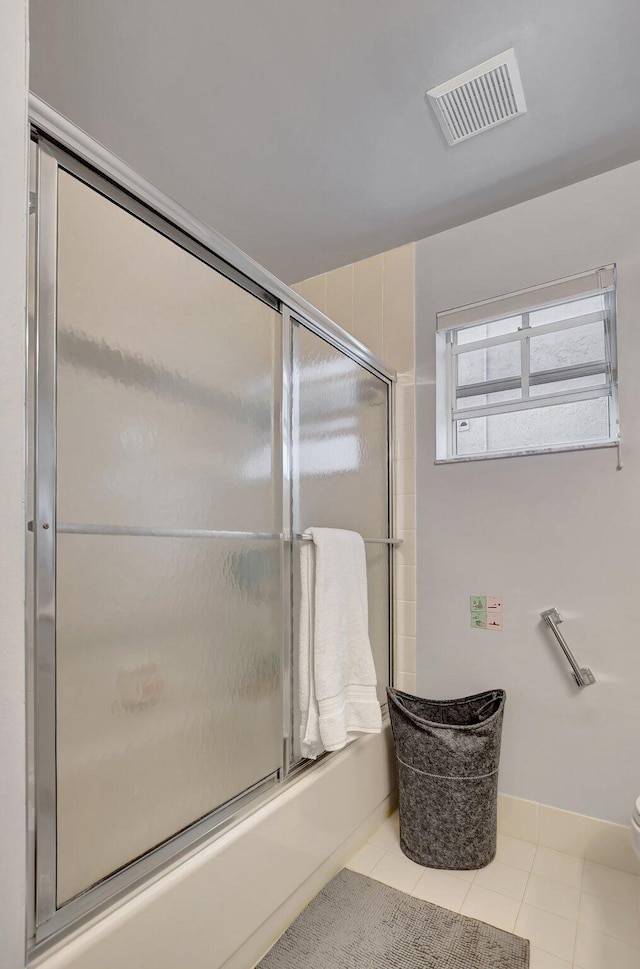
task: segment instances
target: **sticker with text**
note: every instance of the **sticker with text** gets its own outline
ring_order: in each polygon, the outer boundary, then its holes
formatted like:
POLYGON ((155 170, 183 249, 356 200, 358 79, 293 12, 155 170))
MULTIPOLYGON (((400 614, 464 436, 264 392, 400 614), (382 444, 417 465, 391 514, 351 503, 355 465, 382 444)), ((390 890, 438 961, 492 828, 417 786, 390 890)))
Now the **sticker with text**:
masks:
POLYGON ((502 613, 503 609, 502 604, 502 597, 493 597, 489 596, 487 599, 487 612, 495 612, 502 613))
POLYGON ((485 612, 487 608, 487 596, 470 596, 470 612, 485 612))
POLYGON ((487 629, 487 616, 486 612, 472 611, 471 614, 471 627, 474 628, 487 629))
POLYGON ((498 631, 502 631, 503 625, 503 618, 502 614, 493 613, 487 615, 487 628, 491 630, 498 631))

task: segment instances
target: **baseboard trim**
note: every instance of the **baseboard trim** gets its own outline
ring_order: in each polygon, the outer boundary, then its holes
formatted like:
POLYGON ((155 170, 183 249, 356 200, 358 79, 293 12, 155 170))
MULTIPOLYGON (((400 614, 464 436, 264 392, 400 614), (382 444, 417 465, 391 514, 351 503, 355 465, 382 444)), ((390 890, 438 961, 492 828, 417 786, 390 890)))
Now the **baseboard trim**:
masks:
POLYGON ((640 861, 636 856, 632 845, 630 828, 607 821, 501 793, 498 797, 498 833, 523 840, 579 857, 591 862, 635 874, 640 874, 640 861))

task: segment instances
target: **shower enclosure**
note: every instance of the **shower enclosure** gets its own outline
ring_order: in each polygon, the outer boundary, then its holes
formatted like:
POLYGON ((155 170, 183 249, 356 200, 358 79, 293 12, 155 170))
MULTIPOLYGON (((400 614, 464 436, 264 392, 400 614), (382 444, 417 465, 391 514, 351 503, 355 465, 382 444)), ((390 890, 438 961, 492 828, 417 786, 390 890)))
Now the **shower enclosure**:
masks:
POLYGON ((113 159, 85 161, 34 126, 30 352, 30 568, 33 591, 32 642, 34 818, 34 929, 36 940, 49 939, 229 822, 278 794, 307 764, 299 753, 297 685, 298 562, 303 530, 312 525, 357 529, 367 540, 370 630, 382 704, 390 670, 392 559, 390 458, 392 373, 355 341, 277 281, 169 202, 152 204, 113 172, 113 159))

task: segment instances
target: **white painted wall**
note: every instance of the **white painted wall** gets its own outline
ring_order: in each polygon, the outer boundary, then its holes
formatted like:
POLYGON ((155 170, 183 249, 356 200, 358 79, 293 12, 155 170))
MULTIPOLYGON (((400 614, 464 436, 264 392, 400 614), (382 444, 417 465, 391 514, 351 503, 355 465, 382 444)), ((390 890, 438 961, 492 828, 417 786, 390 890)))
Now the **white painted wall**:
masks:
POLYGON ((2 121, 2 147, 0 155, 0 533, 2 537, 0 560, 0 791, 0 968, 16 969, 24 964, 25 910, 25 777, 24 566, 24 445, 26 262, 27 194, 26 169, 26 94, 26 0, 4 0, 0 5, 0 36, 3 50, 0 59, 0 117, 2 121))
POLYGON ((640 789, 640 667, 638 595, 640 564, 640 163, 635 163, 421 241, 416 248, 418 603, 417 690, 430 697, 458 696, 490 687, 505 687, 508 693, 500 782, 502 792, 625 824, 640 789), (599 450, 435 466, 435 312, 502 294, 612 262, 618 265, 618 330, 624 471, 616 471, 616 450, 599 450), (540 610, 556 605, 566 620, 563 630, 580 663, 592 667, 598 684, 578 692, 568 674, 566 664, 539 621, 540 610), (468 600, 471 594, 501 595, 504 599, 504 632, 470 629, 468 600))

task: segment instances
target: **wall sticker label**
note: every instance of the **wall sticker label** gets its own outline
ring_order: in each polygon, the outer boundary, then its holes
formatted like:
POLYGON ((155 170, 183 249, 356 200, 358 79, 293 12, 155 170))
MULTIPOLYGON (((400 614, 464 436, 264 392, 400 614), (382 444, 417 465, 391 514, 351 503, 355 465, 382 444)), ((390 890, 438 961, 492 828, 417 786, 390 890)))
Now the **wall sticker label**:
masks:
POLYGON ((471 628, 488 629, 496 631, 501 631, 503 627, 503 601, 501 596, 483 596, 471 595, 470 600, 471 628))

